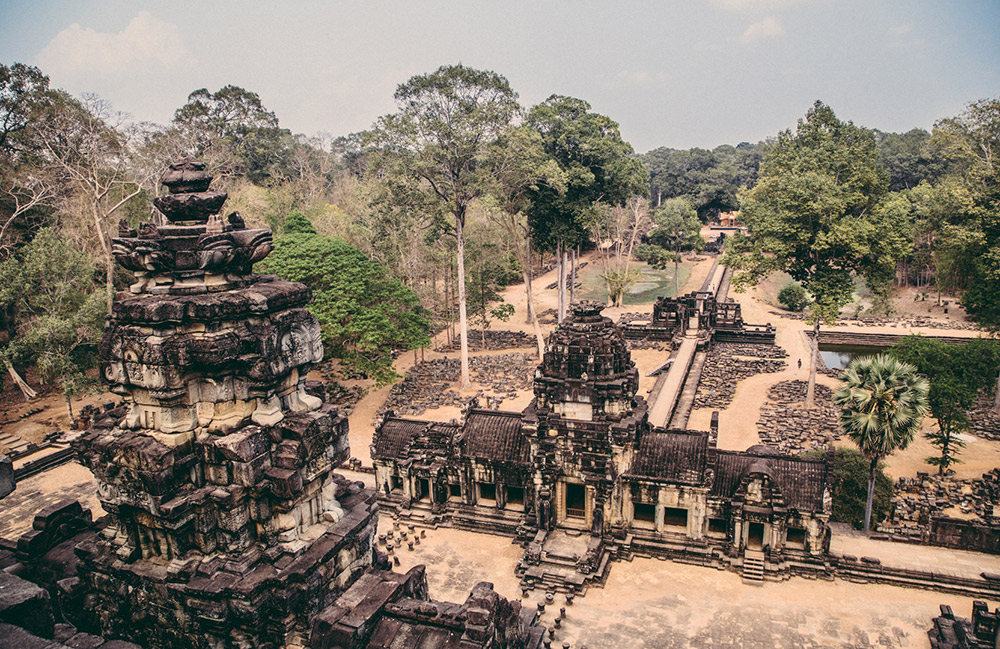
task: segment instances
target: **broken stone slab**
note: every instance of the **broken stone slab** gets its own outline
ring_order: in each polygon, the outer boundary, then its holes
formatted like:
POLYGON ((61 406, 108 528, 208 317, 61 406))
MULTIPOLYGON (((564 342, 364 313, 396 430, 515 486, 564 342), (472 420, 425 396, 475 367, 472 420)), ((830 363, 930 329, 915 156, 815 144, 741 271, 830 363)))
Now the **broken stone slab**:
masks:
POLYGON ((0 571, 0 622, 18 625, 30 633, 46 638, 52 638, 54 633, 54 618, 50 603, 48 592, 34 584, 8 573, 0 571))
POLYGON ((6 455, 0 455, 0 499, 9 494, 14 490, 15 484, 12 461, 10 457, 6 455))

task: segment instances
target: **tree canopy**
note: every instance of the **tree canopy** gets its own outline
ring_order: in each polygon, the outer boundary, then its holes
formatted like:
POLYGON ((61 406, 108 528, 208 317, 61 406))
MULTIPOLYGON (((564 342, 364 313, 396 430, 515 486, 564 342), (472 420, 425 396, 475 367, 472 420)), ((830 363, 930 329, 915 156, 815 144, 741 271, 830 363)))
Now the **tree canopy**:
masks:
POLYGON ((992 389, 994 380, 1000 370, 1000 342, 984 339, 974 339, 963 345, 953 345, 934 338, 911 335, 890 348, 888 354, 915 367, 929 382, 928 400, 930 411, 937 422, 938 430, 925 434, 931 443, 940 449, 940 456, 927 458, 927 463, 938 467, 941 473, 958 461, 957 454, 964 445, 958 434, 968 431, 970 423, 968 411, 973 405, 980 391, 992 389))
MULTIPOLYGON (((809 314, 818 336, 819 322, 835 320, 840 309, 852 299, 855 275, 865 276, 873 292, 888 295, 897 259, 909 249, 906 215, 895 203, 884 201, 889 178, 879 161, 873 132, 838 119, 831 108, 818 101, 797 124, 795 134, 789 129, 778 134, 777 140, 766 147, 757 185, 742 195, 741 220, 748 230, 747 235, 731 237, 722 263, 738 270, 732 281, 737 291, 756 284, 773 271, 785 271, 813 296, 809 314)), ((811 407, 817 357, 814 345, 807 401, 811 407)))
POLYGON ((531 193, 530 219, 534 240, 545 249, 554 250, 557 241, 569 247, 574 247, 587 239, 587 213, 595 203, 623 206, 632 196, 648 193, 648 173, 640 160, 635 157, 631 145, 621 138, 618 124, 608 117, 591 111, 590 104, 580 99, 553 94, 544 102, 533 107, 529 112, 526 123, 540 133, 544 150, 559 166, 566 185, 558 187, 548 184, 538 184, 531 193))
POLYGON ((640 156, 650 173, 651 200, 654 207, 671 198, 684 198, 695 208, 702 222, 707 222, 719 213, 739 209, 738 193, 743 188, 749 188, 756 184, 762 146, 743 142, 736 146, 722 145, 712 150, 697 148, 682 150, 660 147, 640 156))
POLYGON ((261 182, 272 176, 286 165, 291 145, 291 131, 280 128, 277 116, 263 105, 258 94, 233 85, 227 85, 213 93, 204 88, 193 91, 188 97, 187 103, 176 110, 173 120, 175 126, 193 138, 196 156, 212 155, 213 148, 217 162, 221 162, 223 153, 230 154, 236 168, 226 170, 230 173, 241 173, 254 182, 261 182))
POLYGON ((340 359, 345 368, 374 378, 379 386, 397 378, 392 366, 394 352, 429 345, 428 321, 415 293, 387 274, 384 268, 350 245, 332 238, 299 230, 276 238, 272 254, 258 265, 260 269, 288 280, 302 282, 313 291, 313 299, 309 308, 320 322, 324 343, 328 353, 340 359))

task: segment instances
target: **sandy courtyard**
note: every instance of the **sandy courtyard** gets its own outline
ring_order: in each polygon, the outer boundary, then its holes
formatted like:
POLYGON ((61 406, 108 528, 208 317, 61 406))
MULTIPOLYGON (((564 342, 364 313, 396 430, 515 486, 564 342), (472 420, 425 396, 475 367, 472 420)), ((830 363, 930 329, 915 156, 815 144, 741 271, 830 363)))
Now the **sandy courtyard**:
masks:
MULTIPOLYGON (((560 607, 566 607, 566 618, 555 634, 554 648, 567 641, 575 648, 585 646, 589 649, 774 648, 812 648, 929 647, 927 632, 940 604, 946 603, 963 616, 971 615, 972 599, 927 591, 835 581, 831 582, 793 578, 785 582, 746 587, 738 574, 671 562, 638 558, 614 564, 605 589, 593 589, 569 606, 560 594, 546 610, 541 621, 551 629, 560 607)), ((397 551, 402 571, 418 564, 426 564, 431 598, 462 602, 478 581, 491 581, 498 592, 534 608, 545 594, 536 590, 523 600, 513 571, 522 550, 505 538, 448 529, 427 531, 427 537, 412 551, 397 551)), ((383 517, 381 531, 391 528, 391 521, 383 517)))

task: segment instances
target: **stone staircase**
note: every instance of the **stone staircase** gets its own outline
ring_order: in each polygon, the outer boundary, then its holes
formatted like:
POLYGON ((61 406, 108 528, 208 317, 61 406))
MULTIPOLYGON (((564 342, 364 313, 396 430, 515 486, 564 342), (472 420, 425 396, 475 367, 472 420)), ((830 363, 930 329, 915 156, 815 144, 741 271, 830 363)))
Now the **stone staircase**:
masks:
POLYGON ((0 432, 0 453, 9 454, 17 454, 27 448, 28 442, 13 434, 0 432))
POLYGON ((610 570, 611 550, 602 544, 597 566, 590 572, 582 572, 579 563, 592 537, 588 534, 568 535, 563 530, 557 530, 550 533, 542 542, 541 551, 536 560, 528 559, 529 549, 518 565, 516 571, 521 578, 521 588, 525 590, 540 589, 550 592, 560 592, 582 596, 590 586, 603 587, 610 570))
POLYGON ((764 577, 765 555, 760 551, 747 549, 745 551, 742 572, 742 577, 743 583, 750 585, 763 585, 764 577))

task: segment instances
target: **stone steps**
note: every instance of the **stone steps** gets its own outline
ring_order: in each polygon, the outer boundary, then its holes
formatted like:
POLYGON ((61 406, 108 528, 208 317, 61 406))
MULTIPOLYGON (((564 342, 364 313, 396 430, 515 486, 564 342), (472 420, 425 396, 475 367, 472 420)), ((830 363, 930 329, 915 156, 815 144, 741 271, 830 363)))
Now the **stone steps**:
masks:
POLYGON ((750 550, 745 551, 742 573, 742 577, 743 583, 750 585, 763 585, 764 579, 764 556, 763 552, 750 550))

